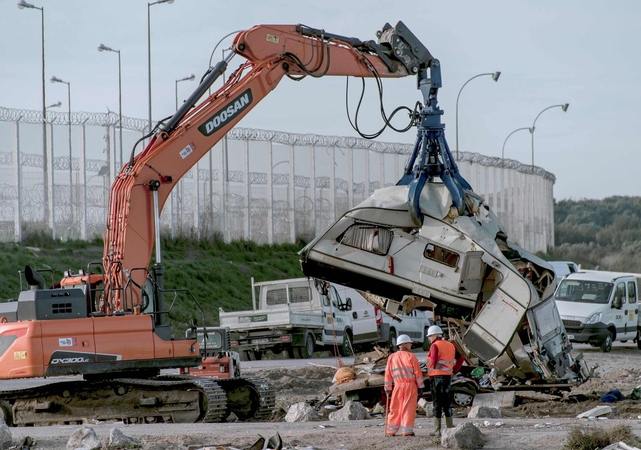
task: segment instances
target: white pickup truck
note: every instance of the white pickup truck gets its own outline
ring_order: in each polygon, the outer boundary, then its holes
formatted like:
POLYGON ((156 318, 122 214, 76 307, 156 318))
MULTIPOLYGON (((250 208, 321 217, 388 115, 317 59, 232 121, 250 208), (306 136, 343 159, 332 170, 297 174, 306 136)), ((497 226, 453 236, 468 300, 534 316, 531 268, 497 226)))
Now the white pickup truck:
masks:
POLYGON ((219 312, 220 326, 229 328, 232 336, 231 346, 237 348, 243 360, 260 360, 267 350, 278 354, 284 351, 292 358, 310 358, 315 350, 330 350, 337 344, 342 355, 351 355, 354 346, 369 342, 380 342, 383 338, 380 334, 378 325, 372 313, 360 309, 352 310, 352 302, 342 287, 305 278, 281 280, 255 283, 252 277, 252 310, 228 312, 223 311, 219 312))

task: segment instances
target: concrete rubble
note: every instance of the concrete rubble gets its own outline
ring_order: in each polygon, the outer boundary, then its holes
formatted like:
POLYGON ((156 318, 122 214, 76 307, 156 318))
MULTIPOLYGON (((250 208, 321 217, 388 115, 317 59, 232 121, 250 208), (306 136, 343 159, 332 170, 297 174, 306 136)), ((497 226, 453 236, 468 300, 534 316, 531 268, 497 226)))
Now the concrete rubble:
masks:
POLYGON ((471 407, 467 417, 470 418, 502 418, 502 410, 500 407, 482 406, 478 406, 476 405, 471 407))
POLYGON ((362 420, 370 419, 370 415, 367 409, 361 403, 350 400, 345 404, 343 408, 329 414, 329 421, 339 421, 362 420))
POLYGON ((66 446, 68 450, 84 449, 87 450, 98 450, 102 449, 102 443, 96 434, 93 428, 84 426, 84 427, 78 429, 73 433, 68 441, 66 446))
POLYGON ((474 425, 471 423, 467 422, 457 426, 454 428, 446 428, 441 430, 441 436, 440 438, 442 447, 451 449, 470 450, 482 448, 485 442, 485 438, 482 432, 474 425))
POLYGON ((285 422, 300 422, 317 421, 321 420, 319 413, 311 406, 306 402, 300 402, 298 403, 292 404, 289 408, 285 417, 285 422))
POLYGON ((110 429, 108 448, 116 448, 119 450, 125 450, 141 448, 140 443, 134 439, 123 434, 121 430, 117 428, 110 429))
POLYGON ((612 413, 612 407, 605 405, 601 405, 584 412, 578 415, 577 418, 592 418, 601 416, 606 415, 612 413))
POLYGON ((12 444, 12 435, 10 429, 6 424, 5 420, 0 419, 0 449, 8 449, 12 444))

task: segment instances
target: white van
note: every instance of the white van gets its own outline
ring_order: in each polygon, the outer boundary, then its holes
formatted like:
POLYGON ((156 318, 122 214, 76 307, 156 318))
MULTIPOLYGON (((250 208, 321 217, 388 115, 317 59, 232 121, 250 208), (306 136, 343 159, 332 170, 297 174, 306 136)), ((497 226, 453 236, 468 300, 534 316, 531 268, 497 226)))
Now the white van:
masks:
POLYGON ((429 347, 429 341, 426 336, 428 328, 432 325, 432 312, 415 309, 410 314, 398 313, 397 316, 400 321, 392 318, 370 303, 354 289, 332 283, 338 293, 351 306, 351 324, 353 332, 353 343, 356 348, 369 350, 374 345, 396 345, 396 337, 402 334, 408 335, 411 339, 414 347, 421 347, 426 351, 429 347))
POLYGON ((554 295, 558 310, 569 338, 573 342, 589 344, 600 347, 603 352, 610 352, 613 341, 625 342, 635 339, 639 348, 641 348, 638 338, 639 318, 639 296, 638 289, 641 284, 641 275, 637 274, 585 270, 569 274, 560 281, 554 295))

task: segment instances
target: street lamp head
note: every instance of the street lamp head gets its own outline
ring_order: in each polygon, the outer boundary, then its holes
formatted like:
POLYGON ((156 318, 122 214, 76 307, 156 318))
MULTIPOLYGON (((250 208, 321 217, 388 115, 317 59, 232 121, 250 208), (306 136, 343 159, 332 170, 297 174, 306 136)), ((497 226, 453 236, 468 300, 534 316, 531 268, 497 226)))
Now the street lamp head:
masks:
POLYGON ((64 83, 64 81, 54 76, 52 76, 50 80, 53 83, 64 83))
POLYGON ((46 107, 47 109, 50 108, 61 107, 62 104, 59 100, 58 102, 53 104, 46 107))
POLYGON ((114 51, 109 47, 105 46, 104 44, 100 44, 97 48, 99 52, 108 51, 114 51))
POLYGON ((493 81, 497 82, 501 74, 501 71, 497 71, 493 73, 492 76, 493 81))
POLYGON ((566 103, 561 106, 563 112, 566 112, 569 106, 569 103, 566 103))
POLYGON ((17 5, 19 9, 29 8, 31 9, 35 9, 35 6, 32 4, 28 3, 23 0, 21 0, 17 2, 17 5))
POLYGON ((195 79, 195 75, 193 74, 190 75, 190 76, 185 79, 188 81, 193 81, 195 79))

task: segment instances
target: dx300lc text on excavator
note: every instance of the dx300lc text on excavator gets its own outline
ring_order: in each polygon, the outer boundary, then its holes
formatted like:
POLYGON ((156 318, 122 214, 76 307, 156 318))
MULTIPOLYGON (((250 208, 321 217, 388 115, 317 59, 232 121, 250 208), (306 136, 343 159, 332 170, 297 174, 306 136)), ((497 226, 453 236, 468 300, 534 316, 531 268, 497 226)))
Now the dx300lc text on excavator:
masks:
POLYGON ((18 300, 2 304, 0 311, 0 380, 81 375, 83 380, 60 381, 32 388, 0 391, 0 418, 16 426, 79 422, 87 418, 102 420, 120 419, 131 423, 221 421, 232 411, 246 418, 259 418, 273 406, 273 395, 259 381, 241 378, 226 380, 209 378, 206 371, 161 376, 162 369, 183 369, 198 366, 213 355, 200 347, 197 330, 184 337, 173 337, 167 319, 177 296, 186 290, 166 290, 159 234, 160 211, 177 181, 271 91, 287 76, 292 78, 330 76, 394 78, 417 74, 424 90, 425 61, 434 61, 427 50, 400 21, 396 27, 387 26, 378 34, 378 41, 364 41, 298 25, 259 25, 238 34, 226 58, 209 69, 194 92, 173 116, 150 133, 149 144, 120 170, 111 188, 102 262, 87 264, 86 270, 66 274, 58 283, 47 284, 39 272, 27 266, 21 276, 30 287, 20 292, 18 300), (235 54, 247 59, 216 92, 201 101, 214 82, 222 75, 235 54), (153 247, 155 262, 149 270, 153 247))

